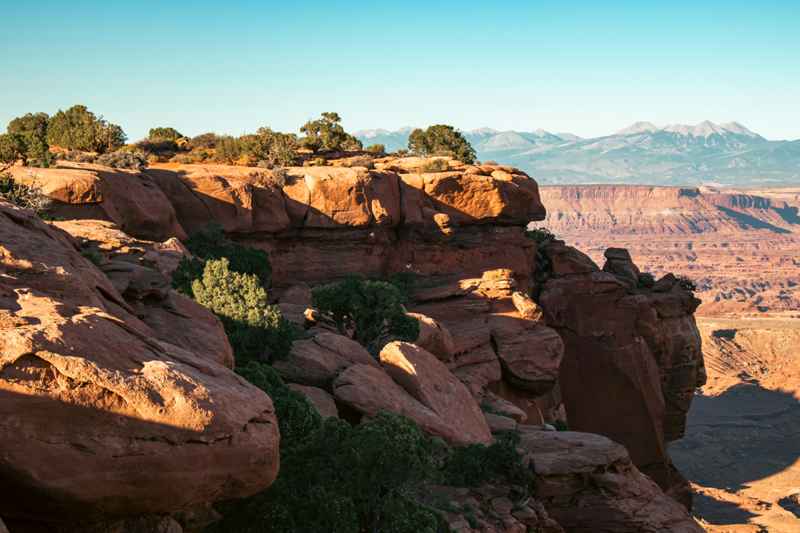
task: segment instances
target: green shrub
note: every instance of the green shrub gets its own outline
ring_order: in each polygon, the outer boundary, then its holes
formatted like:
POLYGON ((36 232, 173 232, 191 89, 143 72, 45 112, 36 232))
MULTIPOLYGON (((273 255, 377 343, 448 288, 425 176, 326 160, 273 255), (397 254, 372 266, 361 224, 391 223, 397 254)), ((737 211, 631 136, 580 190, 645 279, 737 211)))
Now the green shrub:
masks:
POLYGON ((296 135, 276 132, 268 128, 260 128, 255 135, 243 136, 242 139, 244 143, 243 152, 257 162, 259 167, 269 168, 293 165, 297 156, 296 152, 299 146, 296 135))
POLYGON ((205 262, 202 277, 193 281, 191 285, 192 294, 196 301, 208 308, 220 318, 238 362, 242 362, 253 359, 272 359, 285 357, 289 352, 294 336, 294 329, 282 316, 278 308, 268 304, 266 291, 257 276, 229 270, 229 260, 224 257, 220 259, 210 259, 205 262))
POLYGON ((268 257, 265 251, 239 245, 227 238, 221 225, 212 223, 202 230, 191 235, 185 244, 191 253, 202 260, 228 258, 231 270, 241 273, 256 275, 263 286, 268 287, 271 283, 271 268, 268 257))
POLYGON ((449 170, 449 165, 447 160, 443 159, 435 159, 424 162, 421 168, 421 172, 440 172, 449 170))
POLYGON ((219 137, 216 133, 208 132, 196 136, 192 138, 189 143, 189 147, 193 150, 198 149, 215 149, 219 137))
POLYGON ((47 131, 47 140, 50 145, 57 146, 62 148, 103 153, 115 150, 124 145, 126 137, 121 127, 97 117, 83 105, 76 105, 64 111, 60 109, 49 121, 47 131))
POLYGON ((99 251, 93 248, 89 248, 81 250, 81 255, 97 266, 101 265, 103 262, 103 256, 99 252, 99 251))
POLYGON ((8 125, 7 132, 11 135, 17 137, 19 144, 20 152, 27 165, 48 167, 52 160, 47 139, 47 133, 49 118, 46 113, 29 113, 23 116, 13 119, 8 125))
POLYGON ((528 230, 524 233, 527 237, 537 242, 541 246, 545 246, 551 242, 556 238, 554 234, 548 229, 543 227, 539 227, 531 230, 528 230))
POLYGON ((221 136, 216 139, 214 160, 218 162, 227 163, 235 163, 242 155, 242 144, 240 140, 231 136, 221 136))
POLYGON ((383 345, 393 339, 415 341, 419 333, 419 324, 417 320, 406 315, 403 308, 406 298, 398 287, 387 282, 367 280, 351 277, 342 281, 317 287, 312 291, 313 305, 321 312, 330 316, 342 333, 353 331, 354 338, 374 354, 378 352, 383 345))
POLYGON ((147 167, 148 161, 146 155, 139 151, 127 151, 119 150, 112 152, 103 154, 97 157, 95 161, 97 164, 114 168, 137 170, 141 171, 147 167))
POLYGON ((411 132, 408 142, 408 148, 413 153, 426 156, 445 155, 453 157, 469 165, 475 161, 476 155, 474 149, 459 131, 448 125, 433 125, 424 130, 418 128, 411 132))
POLYGON ((336 112, 324 112, 319 119, 306 122, 299 130, 306 135, 302 140, 302 144, 306 147, 314 151, 322 150, 329 151, 352 150, 361 149, 362 145, 356 138, 345 131, 341 125, 341 118, 336 112))
POLYGON ((380 154, 381 155, 386 153, 386 149, 384 144, 375 144, 368 146, 365 150, 370 153, 376 154, 380 154))
POLYGON ((515 432, 508 432, 503 434, 491 445, 474 444, 453 449, 442 470, 443 482, 448 485, 461 486, 477 486, 491 481, 504 480, 525 487, 529 487, 533 481, 533 474, 523 463, 520 455, 516 448, 519 441, 519 435, 515 432))
POLYGON ((314 406, 309 402, 305 396, 289 388, 282 380, 277 372, 269 365, 262 363, 251 361, 235 369, 238 373, 251 383, 266 392, 272 399, 275 409, 280 431, 281 439, 280 445, 282 459, 307 440, 321 427, 322 419, 314 406))
POLYGON ((150 129, 148 135, 148 140, 153 142, 166 141, 176 141, 184 136, 174 128, 170 127, 156 127, 150 129))
POLYGON ((0 134, 0 163, 7 165, 11 165, 20 160, 25 160, 25 146, 24 141, 21 136, 14 134, 0 134))
POLYGON ((337 418, 329 418, 311 435, 299 442, 283 456, 279 477, 272 487, 253 497, 222 507, 224 519, 211 527, 211 531, 264 532, 309 532, 356 533, 376 531, 402 533, 435 533, 440 530, 437 515, 415 502, 414 496, 420 485, 434 477, 439 447, 408 419, 388 413, 379 413, 375 418, 354 428, 337 418))
POLYGON ((0 198, 22 208, 33 210, 39 217, 47 219, 49 211, 52 206, 52 200, 42 192, 41 188, 35 183, 31 185, 27 185, 17 182, 9 174, 2 174, 0 177, 0 198))

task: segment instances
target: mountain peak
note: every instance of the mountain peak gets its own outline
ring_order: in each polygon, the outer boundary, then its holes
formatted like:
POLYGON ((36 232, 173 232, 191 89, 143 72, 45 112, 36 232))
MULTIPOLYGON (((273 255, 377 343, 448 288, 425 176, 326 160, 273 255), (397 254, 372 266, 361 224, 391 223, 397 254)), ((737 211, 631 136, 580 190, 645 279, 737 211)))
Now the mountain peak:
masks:
POLYGON ((620 130, 614 133, 617 135, 629 135, 641 133, 648 133, 657 131, 661 129, 651 122, 645 121, 637 121, 629 126, 620 130))

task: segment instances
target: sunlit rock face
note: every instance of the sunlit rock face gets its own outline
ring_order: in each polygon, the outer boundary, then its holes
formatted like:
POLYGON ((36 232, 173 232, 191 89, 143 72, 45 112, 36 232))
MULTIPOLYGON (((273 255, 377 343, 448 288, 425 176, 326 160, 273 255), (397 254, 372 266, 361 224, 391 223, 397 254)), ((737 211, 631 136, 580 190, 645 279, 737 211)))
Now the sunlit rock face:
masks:
POLYGON ((89 520, 93 517, 170 512, 225 498, 244 496, 269 486, 278 472, 278 432, 271 399, 228 369, 230 349, 224 337, 212 339, 214 328, 223 335, 215 318, 189 300, 180 303, 198 318, 178 323, 191 338, 191 327, 199 331, 191 343, 179 334, 168 340, 140 319, 113 283, 99 268, 79 253, 77 243, 70 235, 7 203, 0 204, 0 460, 4 497, 0 503, 0 513, 5 519, 54 521, 89 520), (209 323, 213 329, 201 332, 209 323))

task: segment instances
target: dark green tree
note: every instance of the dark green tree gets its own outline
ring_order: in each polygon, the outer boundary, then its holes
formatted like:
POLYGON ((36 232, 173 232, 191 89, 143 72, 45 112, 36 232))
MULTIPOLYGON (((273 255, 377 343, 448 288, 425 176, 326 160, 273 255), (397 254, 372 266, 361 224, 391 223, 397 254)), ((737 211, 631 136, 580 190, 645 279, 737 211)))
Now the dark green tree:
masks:
POLYGON ((342 281, 317 287, 312 291, 313 303, 320 312, 328 314, 334 321, 341 332, 353 331, 355 339, 374 353, 378 352, 386 342, 394 339, 414 342, 419 334, 419 324, 417 320, 406 315, 403 305, 407 299, 398 287, 388 282, 367 280, 352 277, 342 281))
POLYGON ((22 142, 22 151, 26 164, 31 164, 39 166, 49 166, 51 159, 47 139, 47 135, 49 116, 45 113, 29 113, 23 116, 13 119, 8 125, 8 134, 18 136, 18 140, 22 142))
POLYGON ((153 142, 166 141, 174 141, 184 137, 181 133, 174 128, 170 127, 157 127, 149 129, 148 140, 153 142))
POLYGON ((301 140, 305 146, 315 151, 323 150, 328 151, 351 150, 360 150, 362 146, 359 140, 345 131, 341 124, 341 118, 336 112, 324 112, 318 120, 309 121, 299 129, 306 136, 301 140))
POLYGON ((49 121, 47 139, 50 145, 57 146, 62 148, 86 151, 93 151, 102 153, 114 150, 124 144, 126 137, 121 127, 97 117, 83 105, 76 105, 64 111, 60 109, 49 121))
POLYGON ((20 160, 25 160, 25 144, 21 136, 14 134, 0 134, 0 164, 6 167, 20 160))
POLYGON ((433 125, 424 130, 417 128, 410 134, 408 144, 409 150, 414 153, 426 156, 450 156, 468 164, 474 163, 476 156, 474 149, 459 131, 448 125, 433 125))
POLYGON ((255 134, 242 137, 243 149, 251 158, 267 167, 273 167, 290 166, 294 163, 297 156, 296 152, 299 147, 297 136, 293 134, 288 134, 274 131, 267 127, 261 127, 255 134))

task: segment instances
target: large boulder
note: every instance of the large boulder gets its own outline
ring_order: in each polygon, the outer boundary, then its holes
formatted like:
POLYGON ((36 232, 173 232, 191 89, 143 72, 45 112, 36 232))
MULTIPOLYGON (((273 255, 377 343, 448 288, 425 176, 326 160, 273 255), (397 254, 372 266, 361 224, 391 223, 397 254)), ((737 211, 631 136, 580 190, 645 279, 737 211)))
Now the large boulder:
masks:
POLYGON ((534 495, 544 506, 548 514, 570 533, 612 532, 617 533, 702 533, 703 529, 689 516, 685 508, 663 493, 656 484, 633 465, 624 447, 602 436, 588 433, 543 431, 533 427, 519 426, 521 437, 520 447, 529 459, 537 478, 534 495))
POLYGON ((432 410, 445 420, 457 425, 463 434, 463 440, 473 442, 489 442, 491 438, 490 431, 477 403, 464 384, 449 371, 445 365, 434 356, 422 348, 407 342, 394 341, 386 345, 380 352, 380 361, 387 373, 415 399, 432 410))
POLYGON ((78 245, 67 233, 46 224, 28 212, 0 202, 0 464, 4 496, 0 502, 0 515, 7 519, 61 523, 109 516, 172 512, 223 499, 246 496, 268 487, 277 475, 279 434, 270 398, 220 363, 227 355, 183 347, 162 338, 137 316, 107 277, 78 251, 78 245))

